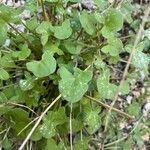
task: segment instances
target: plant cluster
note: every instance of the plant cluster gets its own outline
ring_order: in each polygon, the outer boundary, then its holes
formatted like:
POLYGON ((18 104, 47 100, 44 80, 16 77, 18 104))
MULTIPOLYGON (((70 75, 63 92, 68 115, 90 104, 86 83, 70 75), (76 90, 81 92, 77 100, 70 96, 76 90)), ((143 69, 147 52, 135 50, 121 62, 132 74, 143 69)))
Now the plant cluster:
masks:
POLYGON ((35 2, 34 0, 27 0, 24 6, 16 8, 0 5, 0 118, 0 144, 3 149, 18 149, 24 140, 28 135, 44 110, 59 96, 59 98, 43 117, 41 121, 25 145, 26 150, 30 146, 34 149, 38 150, 85 149, 98 149, 102 148, 111 149, 119 149, 128 150, 134 147, 141 149, 145 144, 144 136, 150 133, 148 115, 143 116, 142 107, 147 101, 145 99, 150 93, 148 89, 150 83, 149 79, 150 47, 150 22, 148 20, 143 31, 140 41, 136 47, 136 52, 133 57, 127 76, 122 86, 118 89, 127 61, 132 50, 133 45, 142 19, 138 16, 143 16, 144 11, 148 5, 146 2, 141 5, 132 0, 116 1, 98 0, 94 0, 90 7, 78 0, 48 0, 35 2), (127 103, 126 97, 132 94, 132 90, 136 87, 140 88, 139 83, 144 85, 145 91, 138 97, 134 97, 131 103, 127 103), (108 123, 107 131, 104 132, 106 118, 110 105, 114 98, 117 92, 119 92, 118 100, 112 108, 108 123), (27 11, 29 16, 26 16, 27 11))

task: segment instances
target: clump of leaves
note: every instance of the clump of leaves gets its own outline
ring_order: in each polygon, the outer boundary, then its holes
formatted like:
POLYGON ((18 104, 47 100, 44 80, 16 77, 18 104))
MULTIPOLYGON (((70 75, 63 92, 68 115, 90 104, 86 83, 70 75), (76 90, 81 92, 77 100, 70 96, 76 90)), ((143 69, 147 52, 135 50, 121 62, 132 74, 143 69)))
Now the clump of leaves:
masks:
MULTIPOLYGON (((20 144, 30 132, 34 124, 33 120, 37 120, 41 114, 56 97, 61 94, 61 97, 47 113, 42 119, 35 131, 30 138, 31 143, 27 143, 28 147, 32 143, 33 149, 69 149, 73 147, 76 149, 86 149, 90 146, 94 149, 99 149, 100 142, 103 146, 112 148, 110 143, 122 137, 126 134, 120 127, 120 123, 126 121, 126 124, 139 119, 141 115, 140 109, 141 105, 144 101, 135 100, 131 105, 120 108, 118 103, 112 111, 111 123, 106 135, 100 136, 104 134, 103 131, 107 109, 112 101, 118 89, 124 67, 123 64, 131 53, 132 46, 134 42, 135 32, 138 28, 135 24, 136 20, 134 16, 136 10, 134 9, 136 5, 132 4, 132 0, 121 4, 114 1, 111 5, 107 0, 96 0, 92 2, 92 9, 82 8, 83 4, 80 0, 68 0, 64 1, 58 0, 52 0, 38 1, 38 7, 34 0, 26 1, 24 6, 15 9, 4 5, 0 5, 0 96, 0 114, 1 118, 0 133, 0 140, 3 149, 18 149, 20 144), (21 13, 25 10, 30 11, 31 17, 22 21, 21 13), (123 37, 124 33, 125 24, 129 24, 128 26, 127 37, 123 37), (131 116, 135 116, 135 120, 128 120, 131 116), (86 95, 91 96, 91 99, 87 98, 86 95), (20 23, 23 30, 19 29, 20 23), (115 68, 121 64, 121 68, 115 68), (99 100, 93 100, 92 97, 99 100)), ((150 37, 145 30, 145 34, 137 47, 137 53, 134 55, 128 76, 120 90, 120 97, 125 97, 130 93, 135 80, 140 80, 142 73, 147 80, 149 72, 148 68, 150 60, 149 48, 150 37)), ((120 139, 119 147, 122 149, 128 149, 128 143, 132 146, 136 144, 141 148, 145 142, 138 143, 139 139, 141 140, 143 134, 149 130, 141 127, 141 126, 131 133, 135 133, 123 143, 120 139)), ((142 121, 148 126, 149 122, 144 118, 142 121)))

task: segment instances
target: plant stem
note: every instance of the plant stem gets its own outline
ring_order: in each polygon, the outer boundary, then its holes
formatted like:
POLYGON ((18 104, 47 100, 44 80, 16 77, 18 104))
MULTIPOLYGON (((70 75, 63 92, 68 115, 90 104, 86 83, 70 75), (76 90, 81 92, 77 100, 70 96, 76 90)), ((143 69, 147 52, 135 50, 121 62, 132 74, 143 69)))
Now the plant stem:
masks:
MULTIPOLYGON (((100 101, 90 96, 86 95, 86 97, 94 102, 95 102, 104 107, 107 109, 110 109, 111 106, 107 105, 108 104, 103 103, 100 101)), ((125 117, 129 119, 133 119, 133 117, 126 113, 120 110, 113 107, 112 110, 125 117)))
POLYGON ((43 15, 45 21, 49 21, 49 18, 47 13, 45 9, 43 0, 38 0, 39 5, 42 7, 43 15))

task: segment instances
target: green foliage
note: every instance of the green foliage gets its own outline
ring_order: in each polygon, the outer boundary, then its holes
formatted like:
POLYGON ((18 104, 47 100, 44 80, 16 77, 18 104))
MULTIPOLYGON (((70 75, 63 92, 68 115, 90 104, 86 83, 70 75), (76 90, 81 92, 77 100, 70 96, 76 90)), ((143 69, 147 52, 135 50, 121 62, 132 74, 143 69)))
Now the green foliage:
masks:
POLYGON ((3 80, 8 80, 9 79, 9 75, 7 71, 2 68, 0 70, 0 79, 3 80))
POLYGON ((97 81, 97 85, 98 91, 100 95, 100 97, 107 99, 113 99, 117 90, 117 86, 113 84, 112 85, 109 81, 110 74, 108 70, 105 70, 101 76, 100 75, 97 81))
POLYGON ((28 70, 30 71, 36 76, 40 78, 40 77, 44 77, 49 75, 53 73, 55 71, 56 67, 56 62, 55 58, 54 58, 52 53, 49 51, 45 51, 43 55, 42 56, 42 60, 40 61, 36 61, 28 62, 26 65, 28 70))
POLYGON ((125 80, 119 91, 119 85, 122 78, 123 72, 132 49, 139 27, 144 10, 145 10, 146 2, 140 5, 133 0, 123 1, 93 0, 93 9, 86 9, 86 4, 81 0, 48 0, 38 1, 39 5, 33 0, 28 0, 20 7, 15 8, 6 6, 2 4, 0 6, 0 118, 0 140, 1 148, 5 150, 10 149, 18 149, 22 142, 32 129, 35 123, 34 119, 40 116, 43 111, 52 103, 57 96, 61 94, 61 98, 55 103, 45 115, 30 138, 30 142, 27 143, 27 148, 31 145, 33 145, 32 149, 44 150, 55 149, 53 150, 70 149, 70 137, 72 136, 74 150, 98 149, 102 146, 107 149, 137 149, 142 149, 146 142, 142 139, 149 131, 150 123, 146 117, 139 120, 142 114, 142 106, 146 103, 146 99, 150 94, 148 89, 149 85, 149 73, 150 55, 149 51, 150 45, 150 34, 149 30, 150 22, 148 20, 142 32, 142 36, 137 46, 125 80), (103 131, 109 106, 114 99, 116 92, 119 92, 118 99, 112 109, 111 114, 109 119, 108 130, 105 135, 103 131), (30 18, 23 19, 24 11, 30 11, 30 18), (128 95, 135 95, 130 104, 127 100, 128 95), (134 124, 132 131, 125 132, 130 124, 134 124), (135 117, 135 119, 127 119, 125 113, 135 117), (95 98, 97 101, 88 99, 87 95, 95 98), (125 136, 129 136, 124 140, 117 142, 125 136), (109 147, 114 141, 118 141, 110 147, 109 147), (137 90, 143 89, 141 93, 137 90), (23 32, 18 29, 23 28, 23 32), (137 92, 141 94, 139 98, 137 92), (44 7, 40 6, 42 2, 44 7))
POLYGON ((70 22, 68 19, 64 21, 61 26, 55 26, 53 30, 54 30, 54 36, 58 39, 63 40, 61 39, 66 39, 70 37, 72 33, 72 28, 70 26, 70 22))
POLYGON ((0 21, 0 26, 1 26, 0 31, 1 35, 0 38, 0 45, 3 45, 7 37, 7 27, 5 23, 0 21))
POLYGON ((122 15, 118 10, 114 9, 109 9, 108 12, 107 10, 105 14, 104 12, 104 22, 105 26, 104 26, 103 30, 107 30, 111 32, 115 32, 120 30, 122 28, 123 24, 123 19, 122 15))
POLYGON ((127 110, 129 114, 137 117, 138 115, 139 117, 140 109, 139 103, 135 102, 133 102, 128 108, 127 110))
POLYGON ((83 11, 79 17, 79 19, 81 23, 81 24, 84 29, 89 35, 93 35, 94 34, 96 29, 95 28, 95 22, 93 18, 93 15, 89 14, 87 13, 89 12, 83 11))
POLYGON ((57 126, 60 125, 64 124, 65 123, 67 118, 66 119, 65 110, 64 108, 60 108, 58 111, 49 111, 47 115, 44 119, 43 121, 44 121, 40 128, 40 131, 43 137, 48 138, 50 138, 57 134, 57 126))
POLYGON ((132 62, 135 67, 141 70, 143 70, 147 75, 148 73, 148 66, 150 62, 150 56, 149 56, 144 53, 140 51, 136 51, 138 52, 134 55, 133 60, 132 62))
POLYGON ((101 124, 101 120, 99 115, 100 109, 98 108, 96 108, 93 110, 89 107, 85 108, 84 107, 85 119, 85 125, 89 126, 87 127, 87 131, 91 134, 95 133, 99 128, 101 124))
POLYGON ((66 69, 65 67, 61 67, 60 70, 60 78, 61 76, 62 80, 60 80, 59 84, 59 88, 60 92, 64 98, 65 99, 70 102, 73 103, 79 101, 83 96, 88 89, 88 82, 91 80, 92 76, 92 72, 88 70, 82 71, 80 69, 76 68, 74 68, 74 72, 73 74, 66 69))
POLYGON ((119 55, 120 51, 123 49, 123 45, 120 39, 118 39, 113 37, 111 38, 110 38, 107 40, 108 44, 101 49, 103 53, 104 51, 104 53, 108 53, 112 56, 116 56, 119 55))

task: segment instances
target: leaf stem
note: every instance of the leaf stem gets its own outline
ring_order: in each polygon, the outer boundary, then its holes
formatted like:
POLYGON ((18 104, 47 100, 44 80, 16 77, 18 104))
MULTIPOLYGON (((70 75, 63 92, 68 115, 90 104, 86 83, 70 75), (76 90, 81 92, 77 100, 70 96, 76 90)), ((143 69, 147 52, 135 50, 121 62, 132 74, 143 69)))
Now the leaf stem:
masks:
MULTIPOLYGON (((90 96, 86 95, 85 97, 86 97, 94 102, 95 102, 104 107, 107 109, 110 109, 111 106, 108 105, 90 96)), ((133 117, 126 113, 120 110, 113 107, 112 110, 127 118, 129 119, 133 119, 133 117)))
POLYGON ((39 5, 42 7, 43 15, 45 21, 49 21, 49 18, 47 13, 45 9, 43 0, 38 0, 39 5))

